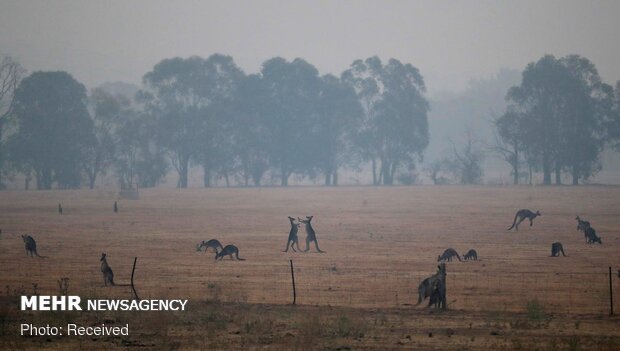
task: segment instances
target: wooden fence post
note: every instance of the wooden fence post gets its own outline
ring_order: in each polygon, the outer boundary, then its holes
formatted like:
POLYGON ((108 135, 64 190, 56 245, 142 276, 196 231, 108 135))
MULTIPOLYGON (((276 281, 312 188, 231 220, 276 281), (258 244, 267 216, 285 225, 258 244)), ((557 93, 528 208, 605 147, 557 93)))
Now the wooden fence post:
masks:
POLYGON ((609 285, 610 303, 610 315, 614 316, 613 303, 613 297, 612 278, 612 271, 610 266, 609 268, 609 285))
POLYGON ((295 284, 294 271, 292 259, 290 261, 291 274, 292 278, 293 296, 293 305, 297 304, 296 303, 296 289, 295 284))
POLYGON ((446 267, 445 263, 441 263, 440 268, 440 269, 443 273, 441 278, 442 280, 441 284, 443 288, 442 287, 441 296, 441 307, 444 311, 447 307, 447 291, 446 280, 447 282, 446 275, 446 267))
POLYGON ((134 296, 134 297, 136 300, 140 300, 137 293, 135 289, 134 282, 134 274, 136 266, 137 257, 134 257, 134 261, 133 266, 131 277, 131 285, 134 296))

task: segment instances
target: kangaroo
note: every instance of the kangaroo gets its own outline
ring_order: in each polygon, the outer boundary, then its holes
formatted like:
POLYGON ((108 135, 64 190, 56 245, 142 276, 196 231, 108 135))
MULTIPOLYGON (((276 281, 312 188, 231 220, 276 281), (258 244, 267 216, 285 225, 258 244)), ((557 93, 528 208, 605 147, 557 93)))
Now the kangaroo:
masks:
POLYGON ((530 226, 534 225, 533 224, 533 220, 538 216, 542 216, 540 212, 538 211, 535 213, 527 209, 521 209, 516 213, 512 226, 506 230, 512 230, 510 229, 515 228, 518 232, 518 227, 521 222, 527 218, 530 222, 530 226))
POLYGON ((561 243, 559 242, 554 242, 553 244, 552 242, 551 253, 551 257, 559 257, 560 252, 563 256, 566 256, 563 250, 563 247, 561 243))
POLYGON ((451 248, 449 248, 445 250, 442 255, 438 256, 437 262, 438 261, 452 261, 452 257, 456 256, 460 262, 461 260, 461 259, 457 252, 453 249, 451 248))
POLYGON ((213 248, 217 254, 218 250, 223 250, 223 246, 219 241, 215 239, 212 239, 208 241, 202 241, 198 246, 198 251, 201 251, 202 247, 205 247, 205 253, 207 252, 209 248, 213 248))
POLYGON ((239 252, 238 248, 234 245, 227 245, 227 246, 223 248, 220 252, 216 252, 215 259, 216 260, 220 259, 221 260, 224 256, 229 255, 231 260, 233 259, 233 254, 236 256, 237 260, 246 260, 244 259, 239 257, 239 252))
POLYGON ((113 208, 114 213, 118 213, 119 208, 118 210, 117 200, 116 202, 115 200, 113 208))
POLYGON ((305 228, 307 233, 306 242, 306 249, 303 251, 305 252, 309 251, 311 241, 314 241, 317 252, 321 253, 325 253, 325 251, 320 250, 314 229, 312 228, 311 221, 313 218, 313 216, 306 216, 306 219, 304 220, 298 217, 298 221, 305 224, 305 228))
POLYGON ((298 252, 295 249, 295 244, 297 245, 297 249, 300 251, 298 240, 298 231, 300 224, 301 223, 294 223, 295 219, 289 216, 288 218, 290 222, 291 226, 286 246, 286 250, 282 252, 288 252, 289 246, 290 244, 290 246, 294 252, 298 252))
POLYGON ((112 270, 108 264, 106 258, 106 254, 104 253, 103 252, 100 259, 101 263, 101 270, 103 274, 104 284, 106 287, 109 282, 113 287, 115 284, 113 279, 114 275, 112 270))
POLYGON ((601 237, 597 236, 595 229, 591 227, 588 228, 584 230, 584 234, 586 238, 586 242, 589 244, 598 242, 599 244, 603 244, 602 243, 601 237))
POLYGON ((61 205, 59 202, 58 207, 58 212, 61 216, 63 214, 63 210, 61 205))
POLYGON ((577 226, 577 230, 582 231, 584 231, 591 226, 589 221, 581 220, 579 216, 576 216, 575 220, 576 219, 578 223, 577 226))
POLYGON ((472 249, 470 249, 463 257, 464 260, 470 260, 468 259, 474 260, 478 260, 477 255, 477 254, 476 250, 472 249))
POLYGON ((29 253, 32 258, 35 254, 38 257, 43 258, 43 256, 40 256, 37 252, 36 246, 36 242, 33 237, 27 234, 21 236, 25 244, 25 248, 28 256, 29 253))
POLYGON ((438 272, 430 277, 426 278, 419 284, 418 291, 419 297, 416 306, 420 304, 422 301, 428 297, 431 297, 429 304, 430 307, 433 304, 437 304, 438 297, 433 298, 433 295, 439 293, 439 300, 441 300, 441 296, 445 293, 445 288, 444 284, 445 278, 445 269, 438 265, 438 272))

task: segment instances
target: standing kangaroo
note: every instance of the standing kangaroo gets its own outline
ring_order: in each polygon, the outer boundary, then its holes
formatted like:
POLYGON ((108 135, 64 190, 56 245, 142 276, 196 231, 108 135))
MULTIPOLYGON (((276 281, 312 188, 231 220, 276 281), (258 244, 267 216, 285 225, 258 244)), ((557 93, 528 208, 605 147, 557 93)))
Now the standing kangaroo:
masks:
POLYGON ((535 213, 528 209, 521 209, 516 213, 512 226, 506 230, 512 230, 510 229, 515 228, 518 232, 518 227, 521 222, 527 218, 530 222, 530 226, 534 225, 533 224, 533 220, 538 216, 542 216, 540 212, 536 211, 535 213))
POLYGON ((300 224, 301 223, 294 223, 295 219, 289 216, 288 215, 289 222, 290 220, 291 228, 289 233, 288 240, 286 246, 286 250, 282 252, 288 252, 289 246, 290 244, 290 246, 294 252, 298 252, 295 249, 295 244, 297 245, 297 249, 300 251, 298 240, 298 231, 300 224))
POLYGON ((58 212, 61 216, 63 213, 63 209, 60 203, 58 205, 58 212))
POLYGON ((37 252, 36 246, 36 242, 33 237, 27 234, 21 236, 25 244, 25 248, 28 256, 29 253, 32 258, 35 255, 42 258, 37 252))
POLYGON ((461 259, 457 252, 453 249, 451 248, 449 248, 445 250, 442 255, 438 256, 438 257, 437 261, 452 261, 452 257, 456 256, 459 261, 461 261, 461 259))
POLYGON ((223 250, 223 245, 216 239, 212 239, 208 241, 203 241, 198 245, 197 250, 197 251, 201 251, 202 247, 205 247, 205 253, 207 252, 209 248, 213 248, 217 254, 218 250, 223 250))
POLYGON ((115 200, 113 208, 114 213, 118 213, 119 208, 118 210, 117 200, 116 202, 115 200))
POLYGON ((325 253, 325 251, 320 250, 314 229, 312 228, 311 221, 313 218, 313 216, 306 216, 306 219, 304 220, 298 217, 298 221, 305 224, 305 228, 307 233, 306 242, 306 249, 303 251, 305 252, 309 251, 311 241, 314 241, 315 245, 316 248, 319 253, 325 253))
POLYGON ((418 291, 419 297, 416 306, 420 304, 422 301, 428 297, 431 297, 431 301, 429 303, 429 307, 433 304, 439 305, 437 300, 440 300, 441 297, 445 295, 445 288, 444 284, 445 280, 445 266, 443 263, 442 266, 438 266, 438 272, 430 277, 426 278, 419 284, 418 291), (437 295, 437 294, 441 296, 433 298, 433 295, 437 295))
POLYGON ((103 252, 100 259, 101 263, 101 271, 103 274, 104 284, 106 287, 109 282, 113 287, 115 284, 113 279, 114 275, 112 270, 108 264, 106 258, 106 254, 104 253, 103 252))
POLYGON ((244 259, 239 257, 239 252, 238 248, 234 245, 227 245, 227 246, 223 248, 220 252, 216 252, 215 259, 216 260, 221 260, 224 256, 229 255, 231 260, 233 259, 233 254, 235 255, 237 260, 246 260, 244 259))
POLYGON ((470 260, 468 259, 474 260, 478 260, 477 255, 477 254, 476 250, 472 249, 470 249, 463 257, 464 260, 470 260))
POLYGON ((551 253, 551 257, 559 257, 560 252, 563 255, 561 256, 566 256, 563 250, 563 247, 561 243, 559 242, 554 242, 553 244, 552 242, 551 253))
POLYGON ((579 216, 576 216, 575 220, 576 219, 578 223, 577 226, 577 230, 584 231, 588 228, 592 227, 591 226, 589 221, 581 220, 579 216))

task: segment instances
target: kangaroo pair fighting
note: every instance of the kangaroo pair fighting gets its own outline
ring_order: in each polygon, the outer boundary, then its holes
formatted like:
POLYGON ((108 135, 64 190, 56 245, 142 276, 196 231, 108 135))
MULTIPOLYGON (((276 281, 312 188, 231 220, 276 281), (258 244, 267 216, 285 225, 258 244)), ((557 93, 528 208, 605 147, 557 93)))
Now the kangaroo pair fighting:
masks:
POLYGON ((314 242, 317 252, 322 253, 326 253, 319 248, 318 241, 316 237, 316 233, 312 227, 311 222, 314 216, 306 216, 306 219, 297 218, 299 223, 295 223, 295 218, 288 216, 291 226, 288 239, 287 241, 286 248, 283 252, 288 252, 289 244, 295 253, 296 251, 294 246, 297 245, 297 250, 302 251, 299 247, 298 236, 298 229, 301 223, 305 224, 306 234, 307 232, 306 243, 306 248, 303 252, 309 251, 310 247, 310 242, 314 242))

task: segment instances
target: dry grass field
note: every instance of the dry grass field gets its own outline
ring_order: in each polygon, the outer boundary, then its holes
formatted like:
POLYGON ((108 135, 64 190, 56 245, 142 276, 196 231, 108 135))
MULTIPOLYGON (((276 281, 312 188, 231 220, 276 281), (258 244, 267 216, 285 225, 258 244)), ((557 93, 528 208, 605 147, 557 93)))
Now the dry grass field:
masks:
MULTIPOLYGON (((620 319, 609 316, 608 266, 620 270, 620 187, 602 186, 557 187, 494 187, 416 186, 412 187, 305 187, 244 189, 152 189, 140 191, 140 200, 119 200, 120 213, 111 211, 117 194, 96 191, 0 192, 0 307, 0 349, 280 349, 298 349, 535 350, 620 350, 620 319), (39 294, 59 295, 58 279, 69 277, 69 294, 90 298, 131 298, 128 286, 104 287, 99 258, 104 251, 118 283, 129 283, 134 256, 138 258, 135 281, 140 298, 188 298, 191 310, 182 312, 19 312, 17 295, 33 293, 35 283, 39 294), (480 261, 447 262, 448 311, 429 310, 425 303, 416 307, 418 282, 436 271, 438 254, 450 246, 462 254, 475 247, 480 261), (69 321, 130 325, 130 337, 74 337, 19 337, 19 323, 59 324, 69 321), (314 215, 313 223, 323 254, 316 253, 313 244, 309 253, 283 252, 290 227, 287 216, 314 215), (214 253, 196 252, 196 243, 213 238, 239 247, 243 261, 214 261, 214 253), (589 220, 602 238, 603 245, 586 245, 583 234, 576 230, 575 214, 589 220), (543 212, 531 228, 525 220, 518 231, 506 231, 520 207, 543 212), (43 259, 27 257, 20 236, 30 232, 43 259), (292 296, 289 260, 294 262, 298 306, 290 306, 292 296), (567 257, 549 257, 553 241, 562 241, 567 257), (64 215, 56 213, 57 203, 63 204, 64 215)), ((612 283, 620 307, 620 278, 615 274, 612 283)), ((299 230, 300 244, 305 248, 305 229, 299 230)))

